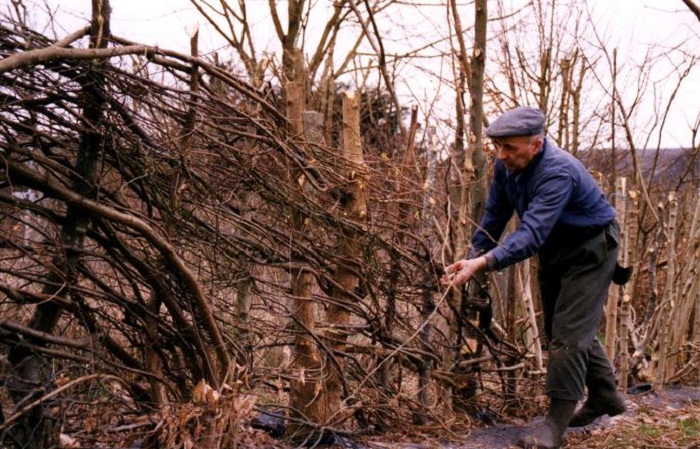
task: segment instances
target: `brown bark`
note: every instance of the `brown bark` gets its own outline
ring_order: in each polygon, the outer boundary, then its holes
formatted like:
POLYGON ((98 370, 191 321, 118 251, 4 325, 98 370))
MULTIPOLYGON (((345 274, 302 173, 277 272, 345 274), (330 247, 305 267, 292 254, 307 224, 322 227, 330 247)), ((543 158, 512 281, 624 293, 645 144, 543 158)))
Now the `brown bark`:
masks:
POLYGON ((474 172, 474 188, 470 193, 469 198, 471 205, 471 215, 472 223, 479 223, 484 211, 487 194, 487 186, 486 159, 483 147, 483 132, 484 114, 483 104, 485 61, 487 38, 487 23, 488 17, 486 0, 475 0, 475 38, 469 87, 471 102, 469 113, 470 118, 468 143, 470 150, 474 172))
MULTIPOLYGON (((460 44, 462 57, 461 61, 464 70, 469 69, 467 78, 470 97, 469 122, 467 149, 461 175, 462 183, 462 188, 459 206, 459 225, 466 227, 468 223, 472 223, 472 235, 474 231, 474 226, 479 223, 484 210, 487 193, 486 161, 483 149, 483 124, 484 120, 483 109, 484 78, 488 12, 486 0, 476 0, 475 5, 475 16, 474 45, 470 63, 467 67, 464 45, 460 44)), ((460 387, 458 393, 462 399, 469 400, 476 390, 475 380, 469 380, 466 384, 460 387)), ((457 237, 455 258, 465 257, 467 250, 466 234, 461 240, 458 233, 457 237)), ((474 335, 476 352, 471 356, 478 357, 481 349, 480 336, 474 335)), ((476 280, 482 285, 487 285, 487 275, 481 273, 476 280)), ((455 20, 456 34, 461 35, 459 21, 455 20)), ((468 294, 484 294, 475 289, 468 294)), ((478 317, 468 317, 476 322, 478 317)), ((454 11, 456 6, 453 1, 452 6, 454 11)), ((463 306, 456 310, 465 310, 463 306)), ((477 302, 481 299, 474 297, 477 302)))
MULTIPOLYGON (((450 0, 450 10, 452 14, 458 45, 457 53, 458 69, 456 80, 456 112, 455 147, 453 153, 454 163, 458 164, 460 174, 457 178, 456 187, 459 191, 456 199, 458 205, 457 224, 454 230, 454 250, 453 259, 457 260, 466 256, 469 237, 468 214, 468 200, 471 184, 475 177, 472 155, 472 148, 468 138, 465 149, 465 136, 469 131, 464 119, 465 112, 464 97, 471 83, 471 64, 469 60, 463 31, 456 0, 450 0)), ((459 304, 455 304, 456 310, 460 310, 459 304)))
MULTIPOLYGON (((324 391, 325 406, 330 415, 331 420, 328 424, 332 425, 344 418, 341 412, 341 400, 345 379, 342 370, 342 360, 335 359, 340 355, 347 352, 346 343, 351 332, 348 327, 350 323, 350 307, 355 300, 354 292, 358 285, 362 257, 361 232, 354 230, 348 230, 339 243, 338 252, 344 262, 336 267, 334 277, 336 285, 333 289, 326 316, 328 328, 325 335, 332 360, 326 365, 329 369, 326 387, 324 391)), ((352 168, 346 173, 348 184, 345 192, 347 200, 344 205, 341 212, 344 218, 357 224, 359 228, 364 228, 367 219, 368 171, 364 164, 360 131, 359 99, 352 93, 346 93, 343 99, 343 153, 352 168)))
MULTIPOLYGON (((322 360, 315 341, 316 325, 316 306, 312 297, 315 282, 313 273, 305 268, 303 261, 299 261, 291 271, 292 303, 292 317, 295 333, 292 366, 295 374, 290 383, 290 405, 294 419, 287 431, 286 437, 294 441, 304 441, 313 437, 313 432, 305 423, 325 423, 328 413, 319 397, 323 387, 325 374, 322 360)), ((303 117, 304 103, 304 91, 300 80, 286 83, 285 88, 287 113, 290 138, 299 140, 303 139, 304 131, 303 117)), ((293 229, 300 234, 308 232, 309 218, 299 210, 292 210, 293 229)), ((306 175, 297 173, 292 175, 296 180, 300 195, 309 195, 306 175)), ((292 255, 293 261, 297 258, 292 255)))

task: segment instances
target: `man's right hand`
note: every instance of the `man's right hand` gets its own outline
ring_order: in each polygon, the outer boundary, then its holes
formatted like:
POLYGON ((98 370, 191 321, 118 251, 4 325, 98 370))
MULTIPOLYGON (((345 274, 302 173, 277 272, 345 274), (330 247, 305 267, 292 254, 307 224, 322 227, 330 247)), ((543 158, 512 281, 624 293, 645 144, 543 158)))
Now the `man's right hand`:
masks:
POLYGON ((474 259, 464 259, 450 265, 445 268, 445 275, 441 276, 440 283, 446 287, 453 286, 458 287, 464 284, 473 276, 480 271, 484 270, 487 266, 487 260, 483 255, 474 259))

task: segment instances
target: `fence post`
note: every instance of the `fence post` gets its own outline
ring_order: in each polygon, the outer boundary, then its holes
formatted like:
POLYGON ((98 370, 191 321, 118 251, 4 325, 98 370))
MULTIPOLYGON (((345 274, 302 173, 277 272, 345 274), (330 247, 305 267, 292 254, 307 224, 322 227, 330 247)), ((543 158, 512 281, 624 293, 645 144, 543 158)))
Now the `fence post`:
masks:
MULTIPOLYGON (((618 309, 620 301, 620 295, 621 287, 613 283, 610 288, 608 300, 606 306, 606 313, 605 348, 609 359, 615 361, 618 336, 617 332, 618 320, 618 309)), ((620 253, 623 253, 623 240, 626 235, 625 229, 626 223, 626 210, 627 180, 624 176, 617 179, 615 189, 614 204, 620 226, 620 253)))

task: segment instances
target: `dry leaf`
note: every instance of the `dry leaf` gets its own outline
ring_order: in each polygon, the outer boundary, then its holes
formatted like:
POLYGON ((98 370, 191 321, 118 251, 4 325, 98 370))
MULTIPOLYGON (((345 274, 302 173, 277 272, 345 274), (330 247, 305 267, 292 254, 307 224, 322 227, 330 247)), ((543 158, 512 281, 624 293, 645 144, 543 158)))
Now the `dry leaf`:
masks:
POLYGON ((55 381, 55 385, 58 387, 65 385, 71 381, 70 377, 64 374, 62 374, 57 377, 55 381))
POLYGON ((208 391, 212 388, 206 383, 203 378, 195 387, 193 391, 193 402, 196 404, 202 404, 207 402, 208 391))
POLYGON ((97 427, 97 423, 95 418, 93 417, 89 417, 84 420, 84 429, 86 433, 92 433, 97 427))
POLYGON ((246 395, 244 396, 238 396, 234 398, 233 403, 233 407, 236 411, 237 417, 240 418, 248 415, 252 411, 257 399, 257 396, 251 395, 246 395))
POLYGON ((62 448, 69 449, 73 449, 80 448, 80 444, 77 440, 73 438, 68 435, 61 433, 59 436, 59 447, 62 448))

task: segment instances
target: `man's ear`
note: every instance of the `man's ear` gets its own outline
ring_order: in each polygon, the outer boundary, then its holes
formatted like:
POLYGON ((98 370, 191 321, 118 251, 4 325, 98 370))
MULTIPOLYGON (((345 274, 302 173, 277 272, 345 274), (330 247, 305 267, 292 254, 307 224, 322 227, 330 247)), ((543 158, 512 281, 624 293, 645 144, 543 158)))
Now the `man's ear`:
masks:
POLYGON ((541 150, 543 145, 544 137, 542 134, 533 136, 533 140, 532 141, 533 145, 536 145, 538 149, 537 152, 538 154, 541 150))

